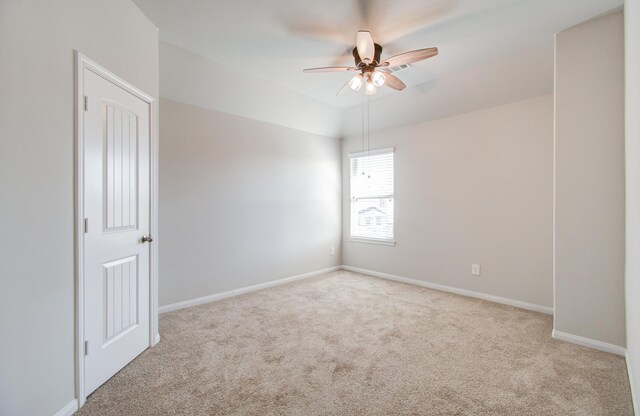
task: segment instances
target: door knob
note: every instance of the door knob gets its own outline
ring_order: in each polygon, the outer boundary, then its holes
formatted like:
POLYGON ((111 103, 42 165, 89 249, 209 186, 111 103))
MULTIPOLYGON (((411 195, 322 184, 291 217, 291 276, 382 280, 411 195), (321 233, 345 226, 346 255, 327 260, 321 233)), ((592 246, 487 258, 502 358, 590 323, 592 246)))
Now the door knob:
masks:
POLYGON ((144 243, 149 242, 149 243, 153 241, 153 237, 152 239, 151 235, 143 235, 141 240, 143 244, 144 243))

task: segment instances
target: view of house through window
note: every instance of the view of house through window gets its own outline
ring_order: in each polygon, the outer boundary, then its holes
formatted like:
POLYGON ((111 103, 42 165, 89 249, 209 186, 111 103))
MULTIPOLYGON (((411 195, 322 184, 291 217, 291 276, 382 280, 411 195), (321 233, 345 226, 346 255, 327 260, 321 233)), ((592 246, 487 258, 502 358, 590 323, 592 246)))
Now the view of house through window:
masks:
POLYGON ((391 242, 394 236, 393 226, 394 220, 394 180, 393 176, 394 168, 393 148, 366 151, 349 155, 350 163, 351 217, 350 237, 354 238, 369 239, 391 242))

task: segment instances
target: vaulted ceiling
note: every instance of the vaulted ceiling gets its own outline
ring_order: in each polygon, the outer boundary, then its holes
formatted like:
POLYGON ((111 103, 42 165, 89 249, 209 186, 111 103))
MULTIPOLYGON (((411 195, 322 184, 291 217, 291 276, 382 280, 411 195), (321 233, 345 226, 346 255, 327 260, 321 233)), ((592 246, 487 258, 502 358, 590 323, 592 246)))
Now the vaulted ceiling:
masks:
MULTIPOLYGON (((230 1, 190 0, 134 0, 159 28, 161 40, 194 52, 216 62, 236 68, 241 72, 296 91, 338 107, 346 108, 360 103, 361 95, 349 92, 336 97, 335 92, 353 75, 348 73, 303 74, 302 69, 308 67, 353 64, 351 54, 357 29, 371 30, 375 41, 383 46, 383 57, 413 49, 436 46, 440 49, 440 55, 397 73, 410 89, 479 65, 485 67, 495 60, 504 62, 507 56, 518 57, 518 51, 533 50, 535 56, 530 56, 527 65, 535 73, 536 64, 547 75, 531 81, 548 84, 552 81, 549 65, 553 52, 553 35, 557 32, 621 6, 622 0, 350 0, 236 0, 230 1)), ((404 93, 383 89, 375 98, 404 93)), ((523 63, 513 61, 514 69, 523 63)))

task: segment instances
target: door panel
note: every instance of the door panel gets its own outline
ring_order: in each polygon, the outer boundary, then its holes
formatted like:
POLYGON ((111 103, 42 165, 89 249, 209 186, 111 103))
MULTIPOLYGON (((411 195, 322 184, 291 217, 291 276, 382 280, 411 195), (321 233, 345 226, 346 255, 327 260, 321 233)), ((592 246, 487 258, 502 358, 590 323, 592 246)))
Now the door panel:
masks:
POLYGON ((139 324, 138 317, 139 316, 137 296, 138 277, 137 268, 137 256, 132 256, 127 258, 107 263, 103 265, 104 288, 103 296, 104 310, 103 312, 106 320, 106 324, 104 338, 104 343, 107 343, 139 324))
POLYGON ((87 97, 88 107, 84 114, 84 210, 88 228, 84 236, 84 274, 85 336, 88 346, 85 358, 85 391, 88 395, 148 347, 150 318, 149 309, 149 245, 142 242, 142 236, 149 233, 150 186, 149 155, 150 136, 149 131, 149 105, 133 95, 89 70, 84 68, 84 92, 87 97))
POLYGON ((135 227, 137 223, 137 172, 137 145, 138 117, 130 111, 114 103, 105 102, 104 109, 104 130, 105 144, 104 177, 106 181, 104 203, 104 212, 106 213, 105 228, 110 230, 123 227, 135 227))

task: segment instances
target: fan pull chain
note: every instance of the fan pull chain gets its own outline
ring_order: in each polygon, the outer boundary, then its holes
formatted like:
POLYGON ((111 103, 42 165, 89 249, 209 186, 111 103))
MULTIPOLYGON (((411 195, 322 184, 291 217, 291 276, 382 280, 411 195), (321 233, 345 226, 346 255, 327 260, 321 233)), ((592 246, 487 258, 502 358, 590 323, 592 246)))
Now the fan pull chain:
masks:
POLYGON ((362 140, 362 150, 364 153, 365 147, 365 128, 364 130, 365 125, 364 100, 364 95, 362 95, 362 100, 361 98, 362 103, 361 110, 361 120, 362 126, 361 130, 362 140))
MULTIPOLYGON (((361 103, 362 103, 361 108, 361 137, 362 153, 364 156, 365 148, 365 104, 364 100, 365 100, 364 94, 362 94, 361 103)), ((362 175, 365 175, 365 167, 363 163, 363 166, 362 175)))
POLYGON ((370 157, 370 98, 367 94, 367 164, 368 176, 369 180, 371 178, 371 174, 370 165, 371 164, 370 157))

